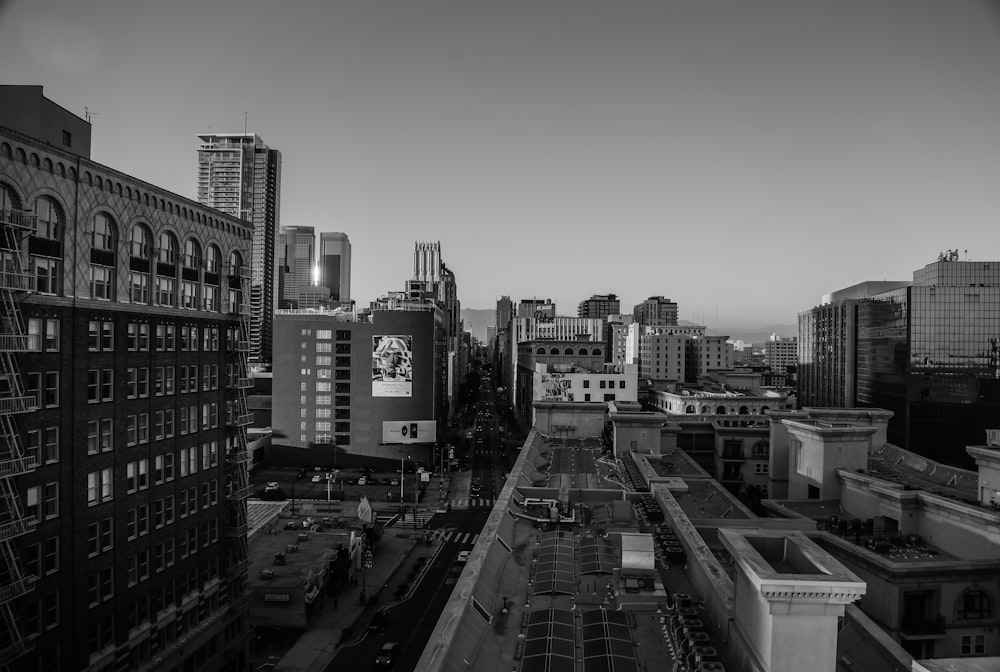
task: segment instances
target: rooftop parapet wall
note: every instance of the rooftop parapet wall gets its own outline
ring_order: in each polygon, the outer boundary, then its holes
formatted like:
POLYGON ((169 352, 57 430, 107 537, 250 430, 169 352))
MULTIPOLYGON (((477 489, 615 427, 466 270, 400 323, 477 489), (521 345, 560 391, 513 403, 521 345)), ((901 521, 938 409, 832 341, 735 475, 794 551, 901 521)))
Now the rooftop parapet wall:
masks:
POLYGON ((735 635, 745 643, 756 667, 771 672, 797 672, 808 669, 818 672, 833 672, 836 668, 837 628, 845 606, 861 598, 866 592, 866 584, 843 565, 800 532, 724 528, 719 530, 720 539, 734 560, 736 575, 734 594, 735 635))

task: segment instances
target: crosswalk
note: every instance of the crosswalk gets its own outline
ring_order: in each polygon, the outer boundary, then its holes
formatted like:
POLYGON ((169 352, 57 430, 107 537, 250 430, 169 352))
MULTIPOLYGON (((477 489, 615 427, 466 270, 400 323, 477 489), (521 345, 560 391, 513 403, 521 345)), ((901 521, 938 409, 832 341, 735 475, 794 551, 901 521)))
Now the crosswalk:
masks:
POLYGON ((492 507, 494 503, 493 498, 460 498, 449 500, 453 507, 492 507))
POLYGON ((436 539, 447 542, 452 542, 460 544, 470 544, 474 545, 478 539, 480 533, 464 532, 448 529, 435 531, 434 535, 436 539))
MULTIPOLYGON (((424 527, 429 520, 433 517, 434 513, 416 513, 416 526, 420 528, 424 527)), ((398 523, 400 527, 414 526, 414 514, 408 512, 398 519, 398 523)))

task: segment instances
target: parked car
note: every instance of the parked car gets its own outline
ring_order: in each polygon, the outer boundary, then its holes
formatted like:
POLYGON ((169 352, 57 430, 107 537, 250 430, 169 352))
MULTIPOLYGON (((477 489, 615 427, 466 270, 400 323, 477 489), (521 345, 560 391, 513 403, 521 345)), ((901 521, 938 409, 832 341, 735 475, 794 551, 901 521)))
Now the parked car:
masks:
POLYGON ((457 562, 463 563, 469 561, 471 554, 471 550, 464 550, 459 552, 457 558, 457 562))
POLYGON ((357 485, 363 486, 367 484, 368 480, 366 476, 362 475, 357 480, 357 485))
POLYGON ((396 656, 398 648, 398 644, 394 642, 386 642, 381 648, 379 653, 375 660, 375 665, 382 667, 387 667, 392 665, 396 656))
POLYGON ((279 488, 279 482, 267 482, 265 488, 265 492, 276 492, 279 488))
POLYGON ((312 477, 311 482, 314 483, 318 483, 322 482, 323 478, 320 474, 317 474, 312 477))

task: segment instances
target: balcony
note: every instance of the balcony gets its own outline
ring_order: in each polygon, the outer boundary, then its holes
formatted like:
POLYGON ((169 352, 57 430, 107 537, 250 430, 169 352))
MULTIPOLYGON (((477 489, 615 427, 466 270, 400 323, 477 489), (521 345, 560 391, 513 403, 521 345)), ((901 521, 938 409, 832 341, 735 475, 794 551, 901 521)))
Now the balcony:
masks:
POLYGON ((9 334, 2 334, 0 337, 0 351, 9 352, 24 352, 28 350, 29 342, 29 338, 27 335, 9 334))
POLYGON ((251 348, 249 340, 238 340, 236 343, 236 351, 243 353, 249 353, 251 348))
POLYGON ((245 537, 248 532, 248 524, 245 520, 241 522, 227 523, 224 529, 225 536, 230 538, 235 537, 245 537))
POLYGON ((0 588, 0 604, 4 604, 21 596, 33 590, 37 578, 33 575, 27 575, 8 584, 0 588))
POLYGON ((253 490, 252 484, 236 488, 226 492, 226 499, 230 501, 245 499, 251 495, 253 490))
POLYGON ((27 234, 36 234, 36 216, 28 211, 15 210, 9 209, 0 210, 0 223, 22 229, 27 234))
POLYGON ((33 472, 37 468, 38 464, 36 457, 23 457, 21 458, 13 458, 0 461, 0 478, 8 478, 33 472))
POLYGON ((903 618, 900 624, 900 630, 902 638, 911 640, 918 639, 934 639, 943 638, 947 636, 945 629, 945 620, 943 615, 935 616, 908 616, 903 618))
POLYGON ((227 262, 223 268, 223 274, 231 278, 235 278, 250 279, 250 270, 248 266, 235 264, 227 262))
POLYGON ((0 398, 0 414, 4 414, 23 413, 37 410, 39 406, 37 396, 35 395, 29 395, 25 396, 0 398))
POLYGON ((0 659, 5 665, 10 666, 13 661, 29 652, 34 650, 35 646, 35 634, 27 636, 22 636, 18 635, 13 642, 0 649, 0 659))
POLYGON ((243 450, 241 451, 235 451, 225 454, 225 464, 234 466, 248 463, 252 459, 248 451, 243 450))
POLYGON ((230 427, 244 427, 252 424, 254 415, 251 413, 231 413, 226 415, 226 424, 230 427))
POLYGON ((0 288, 15 291, 26 291, 24 292, 34 291, 35 287, 35 276, 28 273, 20 272, 5 271, 0 273, 0 288))
POLYGON ((37 526, 37 519, 32 516, 18 519, 0 524, 0 542, 9 540, 24 534, 34 531, 37 526))
MULTIPOLYGON (((236 389, 251 389, 255 386, 252 378, 246 378, 242 377, 237 379, 236 384, 236 389)), ((250 345, 247 343, 248 347, 250 345)))

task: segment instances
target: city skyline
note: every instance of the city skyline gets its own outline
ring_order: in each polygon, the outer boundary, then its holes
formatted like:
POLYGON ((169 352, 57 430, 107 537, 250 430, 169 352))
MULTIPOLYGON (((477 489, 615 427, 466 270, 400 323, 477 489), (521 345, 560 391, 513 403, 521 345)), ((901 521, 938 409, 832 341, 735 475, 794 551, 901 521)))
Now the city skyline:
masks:
POLYGON ((887 1, 826 4, 659 3, 545 5, 517 2, 483 8, 440 2, 387 6, 368 3, 300 4, 292 15, 269 3, 211 3, 193 20, 172 8, 150 7, 138 12, 119 2, 37 4, 15 0, 0 4, 0 54, 7 84, 42 84, 47 97, 93 123, 94 160, 196 200, 198 134, 252 131, 283 152, 281 224, 347 233, 353 243, 352 294, 362 305, 406 281, 414 240, 440 240, 464 307, 489 310, 500 296, 552 298, 563 315, 592 294, 616 293, 625 312, 649 296, 662 295, 678 302, 680 319, 712 325, 790 323, 825 294, 863 279, 905 280, 947 248, 975 260, 999 260, 992 178, 1000 169, 1000 139, 993 123, 1000 99, 998 16, 988 3, 887 1))

